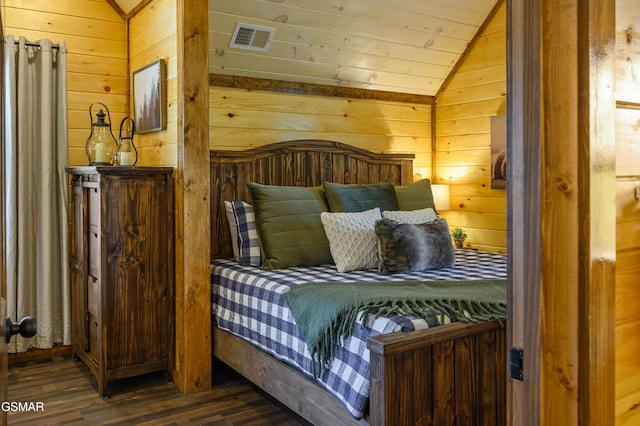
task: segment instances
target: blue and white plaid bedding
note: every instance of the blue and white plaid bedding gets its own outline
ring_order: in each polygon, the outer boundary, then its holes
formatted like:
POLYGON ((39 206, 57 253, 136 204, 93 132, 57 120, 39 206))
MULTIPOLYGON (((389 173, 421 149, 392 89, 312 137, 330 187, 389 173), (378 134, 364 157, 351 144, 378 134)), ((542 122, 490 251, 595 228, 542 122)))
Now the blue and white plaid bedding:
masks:
MULTIPOLYGON (((288 363, 313 378, 311 359, 304 338, 296 324, 283 296, 290 286, 307 282, 323 282, 423 280, 443 280, 507 278, 506 256, 502 254, 465 250, 456 250, 456 265, 452 268, 403 274, 383 275, 373 270, 338 273, 334 265, 300 267, 270 271, 250 266, 241 266, 235 261, 222 259, 213 261, 211 267, 212 310, 218 327, 241 337, 277 358, 288 363)), ((405 332, 425 328, 430 325, 421 319, 398 316, 371 318, 364 327, 361 322, 356 323, 352 334, 337 351, 330 368, 325 369, 318 382, 338 399, 354 418, 362 417, 368 401, 370 386, 369 351, 366 347, 367 337, 375 335, 399 331, 405 332)))

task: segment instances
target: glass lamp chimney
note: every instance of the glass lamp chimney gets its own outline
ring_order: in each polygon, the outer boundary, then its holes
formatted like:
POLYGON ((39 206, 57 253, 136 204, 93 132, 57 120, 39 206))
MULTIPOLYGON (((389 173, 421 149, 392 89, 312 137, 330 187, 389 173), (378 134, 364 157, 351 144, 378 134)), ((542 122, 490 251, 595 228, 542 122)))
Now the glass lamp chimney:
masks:
POLYGON ((129 117, 125 117, 120 124, 118 149, 116 153, 116 164, 123 166, 133 166, 137 163, 138 157, 137 150, 133 142, 133 139, 135 131, 135 123, 133 119, 129 117))
POLYGON ((90 165, 113 165, 117 144, 114 136, 111 131, 111 121, 108 108, 103 103, 93 103, 89 109, 90 117, 92 121, 91 128, 91 133, 86 143, 86 151, 89 159, 90 165), (93 121, 92 107, 97 104, 103 106, 107 113, 105 114, 101 108, 96 114, 96 122, 93 121), (104 120, 108 116, 108 122, 104 120))

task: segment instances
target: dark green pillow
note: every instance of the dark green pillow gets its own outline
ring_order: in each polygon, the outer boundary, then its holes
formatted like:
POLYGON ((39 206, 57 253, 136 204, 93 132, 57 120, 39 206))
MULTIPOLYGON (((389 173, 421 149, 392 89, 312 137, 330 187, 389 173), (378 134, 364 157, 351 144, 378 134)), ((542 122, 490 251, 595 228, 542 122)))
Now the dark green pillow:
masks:
POLYGON ((267 269, 276 269, 297 266, 306 266, 333 263, 329 245, 320 217, 321 213, 330 210, 322 186, 312 187, 278 186, 266 185, 251 182, 247 184, 253 203, 262 256, 262 268, 267 269))
POLYGON ((324 182, 323 185, 330 208, 332 212, 360 212, 379 207, 381 211, 399 209, 396 193, 393 184, 387 181, 371 184, 341 184, 328 182, 324 182))
POLYGON ((405 186, 396 186, 395 189, 399 206, 399 210, 409 211, 414 210, 420 210, 426 208, 432 208, 436 211, 429 179, 424 179, 405 186))

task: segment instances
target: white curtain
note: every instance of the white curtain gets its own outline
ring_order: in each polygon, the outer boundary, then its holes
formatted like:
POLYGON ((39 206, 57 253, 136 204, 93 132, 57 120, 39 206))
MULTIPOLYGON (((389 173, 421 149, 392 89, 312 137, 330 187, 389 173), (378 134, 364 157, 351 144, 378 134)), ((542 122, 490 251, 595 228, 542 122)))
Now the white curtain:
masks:
POLYGON ((38 333, 32 338, 13 337, 8 352, 23 352, 30 348, 50 348, 56 343, 71 344, 71 337, 67 210, 68 192, 66 172, 67 150, 66 50, 64 42, 56 47, 48 39, 30 43, 20 36, 17 41, 9 34, 5 39, 5 52, 3 76, 6 93, 4 106, 6 135, 5 152, 5 190, 7 202, 5 217, 7 234, 6 239, 7 295, 8 314, 14 322, 28 315, 37 319, 38 333))

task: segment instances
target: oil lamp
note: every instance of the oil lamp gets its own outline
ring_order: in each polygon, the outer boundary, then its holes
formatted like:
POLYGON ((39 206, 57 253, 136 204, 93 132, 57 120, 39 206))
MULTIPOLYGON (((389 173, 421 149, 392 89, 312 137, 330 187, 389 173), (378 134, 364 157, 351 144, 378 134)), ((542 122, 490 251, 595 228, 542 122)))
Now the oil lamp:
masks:
POLYGON ((133 142, 133 139, 135 131, 135 123, 133 119, 129 117, 125 117, 120 123, 119 136, 119 142, 116 154, 116 164, 123 166, 133 166, 137 163, 138 157, 137 150, 133 142))
POLYGON ((112 165, 114 160, 117 144, 111 130, 111 121, 109 111, 105 104, 97 102, 90 105, 89 111, 91 122, 91 132, 86 144, 86 151, 89 159, 90 165, 112 165), (92 109, 95 105, 101 105, 106 111, 106 115, 101 108, 95 115, 97 121, 93 122, 93 118, 92 109), (109 122, 105 121, 106 116, 109 122))

